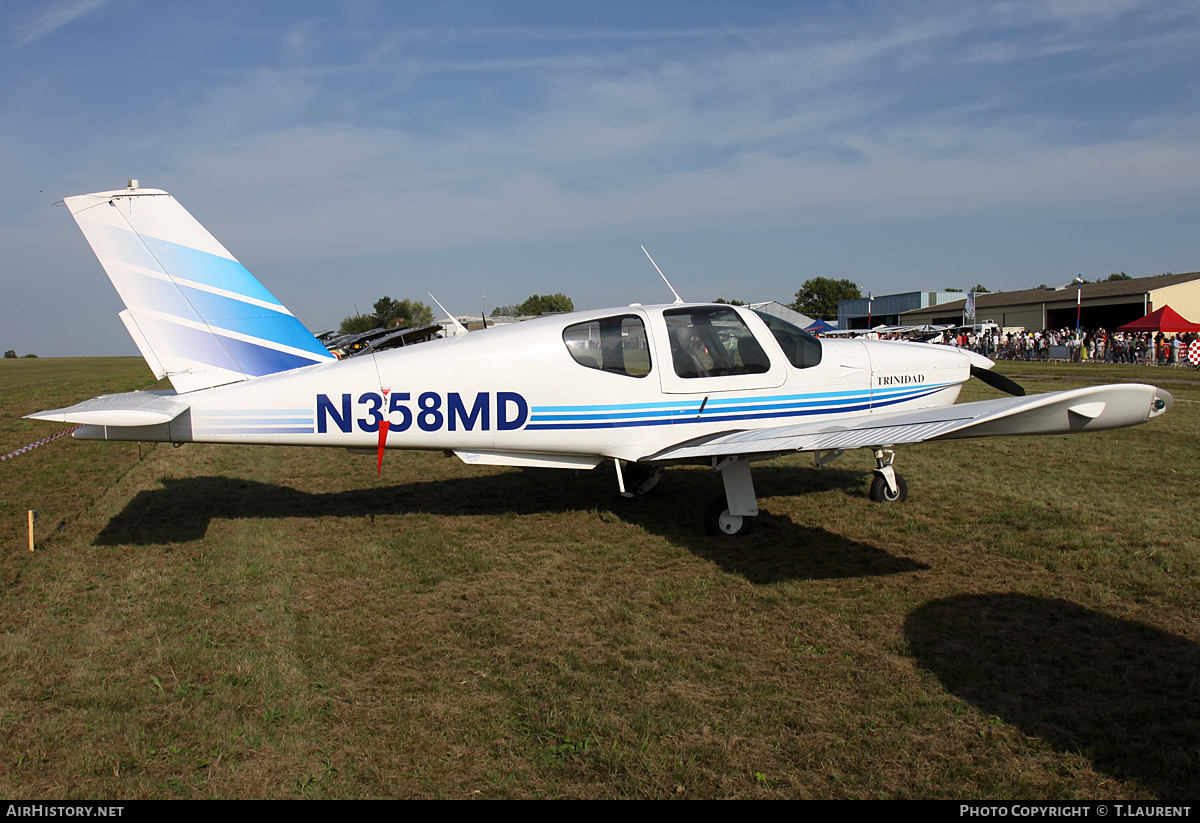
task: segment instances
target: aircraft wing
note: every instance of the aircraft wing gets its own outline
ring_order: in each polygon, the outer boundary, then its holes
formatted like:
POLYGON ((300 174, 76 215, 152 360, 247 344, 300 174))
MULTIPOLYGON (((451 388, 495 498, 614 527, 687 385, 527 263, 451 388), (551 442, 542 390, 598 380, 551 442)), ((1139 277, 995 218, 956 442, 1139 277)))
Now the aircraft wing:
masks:
POLYGON ((926 441, 1001 435, 1056 434, 1111 429, 1143 423, 1164 413, 1174 401, 1168 392, 1142 383, 1100 386, 1021 397, 1012 397, 906 412, 874 414, 832 422, 804 424, 720 433, 680 443, 647 457, 644 461, 669 461, 695 458, 878 447, 926 441))

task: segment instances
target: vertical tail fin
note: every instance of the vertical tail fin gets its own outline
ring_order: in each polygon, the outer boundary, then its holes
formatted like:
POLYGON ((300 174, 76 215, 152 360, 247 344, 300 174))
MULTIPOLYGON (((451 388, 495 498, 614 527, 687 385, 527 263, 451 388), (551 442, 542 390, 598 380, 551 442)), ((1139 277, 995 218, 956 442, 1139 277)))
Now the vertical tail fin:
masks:
POLYGON ((64 201, 118 292, 127 309, 121 317, 153 371, 167 374, 177 392, 191 391, 306 366, 333 358, 317 339, 192 216, 165 191, 138 188, 135 180, 128 189, 67 197, 64 201))

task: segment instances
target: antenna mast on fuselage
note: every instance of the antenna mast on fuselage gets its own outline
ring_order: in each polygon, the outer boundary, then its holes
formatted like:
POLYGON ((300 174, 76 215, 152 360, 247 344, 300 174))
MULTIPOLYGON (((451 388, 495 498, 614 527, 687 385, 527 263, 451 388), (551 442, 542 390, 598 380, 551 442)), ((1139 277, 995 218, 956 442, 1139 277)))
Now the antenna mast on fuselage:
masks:
POLYGON ((670 283, 644 246, 643 244, 641 248, 660 275, 671 291, 675 298, 674 304, 682 304, 685 302, 679 295, 670 283))

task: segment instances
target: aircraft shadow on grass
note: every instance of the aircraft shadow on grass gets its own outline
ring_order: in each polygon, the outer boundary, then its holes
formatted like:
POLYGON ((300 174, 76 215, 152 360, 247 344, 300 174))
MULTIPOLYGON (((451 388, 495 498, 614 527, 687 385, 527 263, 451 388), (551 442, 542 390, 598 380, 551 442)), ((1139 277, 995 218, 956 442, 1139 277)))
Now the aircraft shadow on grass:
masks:
POLYGON ((997 716, 1028 734, 1042 738, 1061 751, 1081 754, 1106 773, 1135 783, 1163 799, 1194 799, 1200 780, 1200 650, 1194 642, 1146 625, 1108 616, 1064 600, 1050 600, 1012 593, 957 596, 933 601, 912 612, 906 621, 905 634, 918 663, 941 679, 947 689, 989 715, 997 716))
MULTIPOLYGON (((449 516, 526 515, 551 512, 590 511, 636 525, 757 584, 783 580, 878 576, 913 571, 927 567, 874 546, 845 538, 824 529, 802 526, 766 507, 751 535, 735 540, 709 537, 700 532, 691 513, 694 501, 719 492, 720 481, 704 472, 669 471, 660 489, 643 499, 626 501, 613 493, 611 476, 600 471, 582 472, 573 478, 559 470, 541 469, 324 493, 309 493, 284 486, 218 476, 160 480, 163 488, 139 493, 97 534, 93 545, 158 545, 203 540, 212 518, 236 519, 302 517, 372 518, 416 513, 449 516)), ((825 470, 819 472, 769 468, 762 471, 765 491, 789 495, 841 487, 863 486, 863 473, 825 470)))

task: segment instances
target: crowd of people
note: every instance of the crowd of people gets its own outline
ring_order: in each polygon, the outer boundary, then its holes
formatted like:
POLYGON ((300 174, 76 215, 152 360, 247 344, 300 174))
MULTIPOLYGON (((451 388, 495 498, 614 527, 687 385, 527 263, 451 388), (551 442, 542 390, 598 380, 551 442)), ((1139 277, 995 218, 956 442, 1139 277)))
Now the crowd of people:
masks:
POLYGON ((993 359, 1024 360, 1060 359, 1073 361, 1160 365, 1187 365, 1189 345, 1198 337, 1193 333, 1109 332, 1103 329, 1076 331, 1070 329, 1014 332, 988 329, 980 332, 964 331, 944 341, 948 344, 970 349, 993 359))

